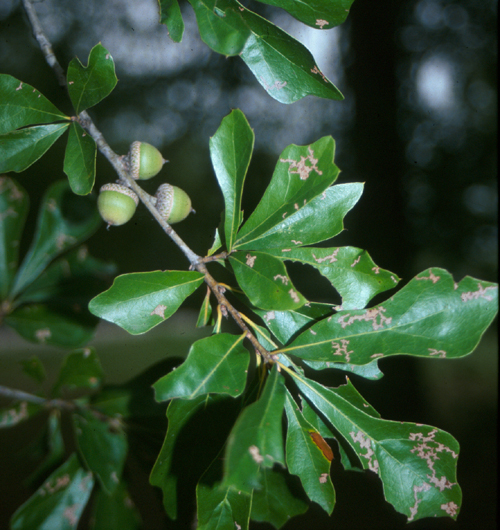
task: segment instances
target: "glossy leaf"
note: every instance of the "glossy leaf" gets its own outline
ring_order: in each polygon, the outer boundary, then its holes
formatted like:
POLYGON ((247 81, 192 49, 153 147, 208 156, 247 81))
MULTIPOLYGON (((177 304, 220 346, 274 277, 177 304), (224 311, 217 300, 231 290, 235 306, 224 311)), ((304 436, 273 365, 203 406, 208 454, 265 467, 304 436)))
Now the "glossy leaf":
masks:
MULTIPOLYGON (((325 137, 308 146, 289 145, 282 153, 275 169, 270 183, 257 207, 238 233, 234 248, 257 250, 284 246, 275 239, 290 225, 287 216, 294 218, 292 224, 299 222, 308 203, 323 193, 337 178, 339 171, 333 162, 334 158, 335 143, 331 137, 325 137), (267 239, 271 236, 271 244, 267 239)), ((290 238, 295 239, 296 234, 287 229, 286 239, 282 238, 278 241, 286 242, 285 247, 294 246, 290 238)))
POLYGON ((318 0, 305 2, 296 0, 256 0, 262 3, 282 8, 292 15, 296 19, 316 29, 329 29, 344 22, 348 15, 350 7, 354 0, 318 0))
POLYGON ((449 516, 456 519, 461 502, 461 491, 456 481, 456 467, 459 449, 458 444, 450 434, 433 427, 420 424, 397 422, 380 419, 353 405, 349 400, 352 395, 346 396, 341 389, 328 389, 317 383, 295 373, 294 378, 300 391, 334 426, 348 442, 359 458, 363 467, 377 473, 382 481, 386 500, 392 504, 397 511, 406 515, 409 522, 426 517, 438 517, 449 516))
MULTIPOLYGON (((0 74, 0 135, 13 131, 21 127, 38 124, 51 123, 58 121, 69 119, 35 88, 7 74, 0 74)), ((3 158, 3 152, 1 152, 0 160, 3 158)))
POLYGON ((234 240, 242 220, 241 203, 244 182, 252 154, 254 142, 254 134, 245 116, 240 110, 236 109, 223 119, 216 133, 210 140, 210 153, 212 162, 218 182, 224 196, 225 208, 225 214, 224 229, 226 246, 228 251, 232 250, 234 240))
POLYGON ((60 181, 53 184, 48 190, 41 203, 36 232, 30 247, 17 274, 11 295, 17 295, 37 278, 52 260, 64 252, 81 243, 94 233, 102 222, 92 199, 88 197, 78 197, 72 193, 66 181, 60 181))
POLYGON ((327 362, 320 362, 304 361, 305 364, 315 370, 334 369, 350 372, 370 380, 377 380, 383 378, 383 372, 379 369, 377 360, 376 360, 364 365, 358 365, 347 363, 327 362))
POLYGON ((71 188, 74 193, 81 195, 89 194, 92 189, 95 181, 96 163, 96 155, 97 151, 96 144, 92 137, 86 133, 82 127, 77 123, 73 122, 70 127, 64 162, 64 171, 68 177, 71 188))
POLYGON ((89 305, 89 310, 95 315, 118 325, 133 335, 144 333, 173 315, 185 299, 197 289, 203 282, 203 275, 195 271, 154 271, 152 272, 125 274, 115 278, 112 287, 92 300, 89 305))
POLYGON ((304 417, 301 411, 288 391, 285 403, 285 409, 288 422, 286 445, 286 459, 289 472, 299 477, 306 493, 311 500, 318 503, 328 514, 332 513, 335 503, 335 493, 330 476, 330 466, 331 458, 327 457, 318 445, 314 441, 311 434, 322 437, 304 417))
POLYGON ((52 395, 57 396, 61 395, 61 390, 64 388, 68 390, 86 389, 95 390, 102 384, 104 374, 100 362, 94 349, 89 346, 73 352, 66 356, 63 363, 52 391, 52 395))
POLYGON ((126 486, 124 482, 120 482, 116 487, 111 495, 101 488, 98 489, 92 503, 92 514, 90 526, 91 530, 110 530, 114 529, 125 530, 137 530, 141 527, 140 522, 140 515, 128 493, 126 486))
MULTIPOLYGON (((353 247, 321 248, 307 247, 309 248, 292 248, 285 253, 278 250, 269 252, 283 260, 307 264, 315 268, 325 277, 329 280, 342 297, 341 309, 362 309, 376 295, 389 289, 394 288, 400 279, 394 274, 377 266, 366 251, 353 247)), ((338 188, 338 185, 330 189, 338 188)))
POLYGON ((19 361, 25 374, 26 374, 30 377, 35 381, 41 384, 46 378, 46 372, 44 367, 40 359, 36 356, 32 356, 31 358, 19 361))
POLYGON ((92 474, 81 467, 76 454, 72 454, 68 460, 54 472, 50 476, 36 492, 22 505, 18 509, 11 518, 11 530, 53 529, 64 530, 74 530, 77 526, 81 516, 90 496, 94 482, 92 474))
POLYGON ((195 342, 192 346, 186 359, 181 366, 163 377, 154 384, 155 397, 158 402, 165 401, 174 398, 193 399, 201 395, 211 393, 219 393, 228 394, 233 397, 239 396, 245 388, 247 371, 250 359, 249 351, 242 345, 245 335, 238 336, 225 333, 208 337, 195 342))
POLYGON ((282 419, 285 397, 285 389, 283 377, 274 366, 267 379, 262 394, 258 400, 245 408, 235 423, 227 442, 224 464, 224 479, 223 484, 228 487, 232 486, 239 490, 250 493, 253 489, 262 487, 262 469, 271 468, 276 463, 285 465, 283 448, 282 419))
POLYGON ((295 339, 289 346, 281 351, 310 361, 331 361, 365 365, 376 359, 393 355, 403 354, 434 358, 456 358, 469 354, 475 349, 482 335, 497 313, 498 303, 498 285, 466 277, 458 285, 445 269, 432 268, 419 274, 390 299, 370 309, 355 311, 342 311, 314 325, 295 339), (464 334, 464 325, 467 330, 464 334))
POLYGON ((212 308, 210 301, 211 292, 209 287, 207 287, 207 293, 200 308, 197 322, 195 327, 204 327, 209 325, 213 325, 212 308))
POLYGON ((22 172, 39 159, 57 140, 66 130, 70 125, 67 123, 58 124, 42 125, 25 128, 7 133, 0 136, 0 172, 22 172))
POLYGON ((178 0, 159 0, 160 14, 160 23, 165 25, 167 27, 170 38, 175 42, 181 42, 184 30, 184 24, 181 11, 179 5, 178 0))
POLYGON ((254 491, 252 502, 251 519, 260 522, 269 522, 276 528, 280 528, 291 518, 307 511, 308 505, 301 500, 293 496, 287 483, 284 475, 272 469, 264 469, 262 473, 262 488, 254 491))
POLYGON ((282 262, 278 259, 264 252, 237 252, 230 255, 229 260, 239 285, 253 305, 261 309, 282 311, 296 309, 304 305, 307 301, 294 286, 282 262))
POLYGON ((29 207, 29 199, 24 189, 14 179, 4 176, 0 177, 0 289, 0 300, 5 300, 9 292, 18 265, 20 241, 29 207))
POLYGON ((24 401, 20 401, 9 406, 0 408, 0 428, 9 428, 27 420, 39 413, 43 408, 42 406, 32 403, 24 401))
POLYGON ((115 72, 114 62, 109 52, 99 43, 93 47, 89 55, 88 66, 84 67, 77 57, 72 59, 68 67, 67 75, 68 91, 72 102, 77 114, 97 104, 111 93, 117 83, 115 72))

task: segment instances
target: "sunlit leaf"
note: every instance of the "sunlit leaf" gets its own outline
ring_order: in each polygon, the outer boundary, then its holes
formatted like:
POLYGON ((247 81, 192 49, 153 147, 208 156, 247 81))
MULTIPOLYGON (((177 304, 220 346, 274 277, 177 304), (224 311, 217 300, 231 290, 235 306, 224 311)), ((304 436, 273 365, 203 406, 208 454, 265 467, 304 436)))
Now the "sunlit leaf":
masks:
POLYGON ((160 23, 165 25, 167 27, 170 38, 175 42, 181 42, 184 30, 184 24, 178 0, 159 0, 160 12, 160 23))

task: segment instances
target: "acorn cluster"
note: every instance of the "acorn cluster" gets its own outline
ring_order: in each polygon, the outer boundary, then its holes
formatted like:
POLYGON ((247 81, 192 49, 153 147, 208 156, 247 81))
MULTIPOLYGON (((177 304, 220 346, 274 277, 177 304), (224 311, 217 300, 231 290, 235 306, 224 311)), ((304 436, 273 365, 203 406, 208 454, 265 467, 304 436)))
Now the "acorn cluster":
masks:
MULTIPOLYGON (((138 205, 139 199, 134 191, 122 184, 112 183, 101 187, 97 203, 99 213, 108 226, 119 226, 124 224, 132 218, 138 205)), ((158 174, 166 161, 155 147, 147 143, 137 141, 132 143, 126 159, 131 177, 136 180, 147 180, 158 174)), ((188 195, 180 188, 167 184, 161 184, 154 197, 155 206, 165 220, 170 224, 178 223, 186 218, 192 210, 191 201, 188 195)))

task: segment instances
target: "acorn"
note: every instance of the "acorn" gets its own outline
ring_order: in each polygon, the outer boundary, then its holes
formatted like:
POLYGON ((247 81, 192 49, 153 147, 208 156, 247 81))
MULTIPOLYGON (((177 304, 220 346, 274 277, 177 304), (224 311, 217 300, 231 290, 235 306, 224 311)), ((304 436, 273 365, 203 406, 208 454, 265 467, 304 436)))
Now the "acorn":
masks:
POLYGON ((138 197, 134 191, 127 187, 116 183, 112 183, 101 186, 97 204, 99 212, 104 221, 108 223, 108 226, 119 226, 124 224, 130 220, 134 214, 139 201, 138 197))
POLYGON ((159 173, 163 166, 167 161, 163 159, 161 153, 153 146, 144 142, 136 141, 131 144, 128 157, 129 171, 133 179, 138 180, 138 179, 145 180, 152 178, 159 173))
POLYGON ((178 223, 186 218, 192 210, 191 200, 187 194, 181 189, 167 183, 159 186, 155 196, 157 200, 156 207, 164 219, 170 224, 178 223))

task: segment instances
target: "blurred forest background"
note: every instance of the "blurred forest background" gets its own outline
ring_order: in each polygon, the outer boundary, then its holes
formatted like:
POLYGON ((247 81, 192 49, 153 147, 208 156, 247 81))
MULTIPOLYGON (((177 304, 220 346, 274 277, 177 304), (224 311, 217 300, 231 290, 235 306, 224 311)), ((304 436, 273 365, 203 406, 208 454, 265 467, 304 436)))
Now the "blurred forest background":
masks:
MULTIPOLYGON (((364 196, 345 220, 346 229, 332 244, 366 248, 377 264, 398 274, 403 284, 428 266, 448 268, 457 281, 467 275, 490 281, 497 280, 497 2, 493 0, 355 0, 346 23, 324 33, 302 25, 282 11, 252 2, 244 2, 296 37, 310 49, 324 73, 340 88, 346 100, 338 102, 309 97, 288 107, 270 98, 240 59, 215 55, 200 40, 190 5, 182 3, 186 29, 182 44, 170 42, 165 27, 158 25, 156 0, 46 0, 35 3, 38 14, 64 68, 76 54, 85 65, 91 48, 100 41, 114 57, 119 82, 112 95, 89 112, 114 151, 125 154, 132 140, 154 143, 170 161, 157 178, 143 186, 151 193, 164 180, 181 187, 190 195, 197 213, 178 226, 179 235, 199 254, 207 253, 224 204, 209 161, 208 140, 232 108, 241 108, 255 132, 256 144, 244 191, 244 210, 250 214, 270 179, 280 152, 290 143, 305 144, 331 134, 337 142, 336 164, 342 169, 338 182, 365 182, 364 196)), ((380 362, 385 377, 377 382, 351 378, 361 393, 386 419, 414 421, 438 426, 454 435, 462 445, 457 475, 465 497, 458 522, 444 519, 419 521, 407 527, 417 529, 496 529, 497 482, 497 337, 494 323, 474 355, 456 361, 392 358, 380 362)), ((110 382, 124 381, 172 352, 185 354, 191 341, 207 331, 192 330, 202 292, 190 299, 181 317, 144 336, 130 338, 121 330, 102 325, 94 342, 110 382)), ((405 519, 384 502, 380 483, 373 474, 344 473, 339 462, 333 462, 332 475, 338 501, 331 519, 316 508, 287 524, 286 528, 348 529, 369 528, 406 528, 405 519)), ((187 262, 179 250, 166 238, 143 207, 128 225, 107 231, 104 226, 87 242, 91 255, 116 262, 121 273, 165 269, 185 269, 187 262)), ((71 115, 70 103, 36 46, 19 0, 0 0, 0 70, 34 86, 61 109, 71 115)), ((65 352, 24 342, 6 330, 0 330, 0 384, 32 390, 17 361, 37 355, 54 371, 65 352)), ((24 427, 0 434, 0 528, 6 527, 9 514, 18 506, 24 496, 18 462, 21 447, 11 447, 30 431, 24 427)), ((65 140, 60 140, 44 158, 16 177, 30 194, 31 208, 22 251, 28 249, 39 202, 48 184, 65 177, 62 170, 65 140)), ((117 178, 107 161, 98 153, 96 188, 117 178)), ((307 296, 326 302, 324 283, 301 285, 299 268, 297 283, 307 296)))

